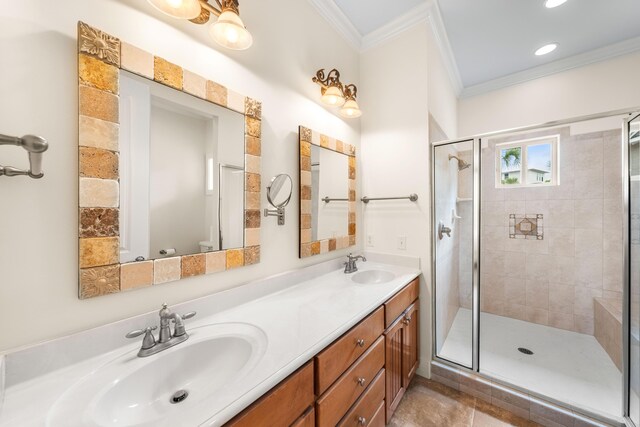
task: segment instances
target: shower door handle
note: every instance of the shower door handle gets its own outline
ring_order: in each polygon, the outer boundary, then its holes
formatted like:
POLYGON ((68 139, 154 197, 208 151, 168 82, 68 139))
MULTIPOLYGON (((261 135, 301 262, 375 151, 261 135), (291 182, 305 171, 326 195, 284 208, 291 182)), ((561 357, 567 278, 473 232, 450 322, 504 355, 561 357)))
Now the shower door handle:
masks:
POLYGON ((441 221, 440 220, 438 227, 438 233, 439 241, 440 239, 441 241, 446 233, 447 237, 451 237, 451 233, 452 231, 450 227, 445 226, 443 222, 441 221))

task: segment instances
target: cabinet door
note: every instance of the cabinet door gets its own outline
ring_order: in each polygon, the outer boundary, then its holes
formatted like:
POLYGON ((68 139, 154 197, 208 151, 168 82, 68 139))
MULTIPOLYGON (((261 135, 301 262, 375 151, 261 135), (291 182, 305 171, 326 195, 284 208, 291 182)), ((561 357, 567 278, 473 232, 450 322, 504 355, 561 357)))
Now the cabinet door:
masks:
POLYGON ((404 318, 400 316, 385 332, 385 341, 386 359, 385 363, 386 377, 386 421, 389 422, 405 391, 405 385, 403 379, 403 371, 402 367, 403 363, 404 318))
POLYGON ((416 372, 419 362, 419 299, 406 310, 403 320, 403 361, 402 365, 403 387, 406 389, 416 372))

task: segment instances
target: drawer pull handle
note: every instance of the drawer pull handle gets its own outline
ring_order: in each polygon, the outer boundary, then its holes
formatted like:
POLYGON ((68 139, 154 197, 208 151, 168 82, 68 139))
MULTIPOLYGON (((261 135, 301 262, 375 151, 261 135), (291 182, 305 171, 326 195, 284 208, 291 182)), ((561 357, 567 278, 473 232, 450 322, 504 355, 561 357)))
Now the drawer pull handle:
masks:
POLYGON ((360 347, 364 347, 365 343, 365 340, 363 339, 358 339, 357 341, 357 345, 360 347))
POLYGON ((357 382, 359 385, 364 387, 366 383, 366 379, 362 377, 359 377, 357 380, 357 382))
POLYGON ((411 322, 412 318, 411 316, 405 316, 405 318, 403 322, 406 326, 407 325, 411 322))
POLYGON ((358 424, 362 426, 366 426, 367 421, 365 417, 359 416, 358 419, 358 424))

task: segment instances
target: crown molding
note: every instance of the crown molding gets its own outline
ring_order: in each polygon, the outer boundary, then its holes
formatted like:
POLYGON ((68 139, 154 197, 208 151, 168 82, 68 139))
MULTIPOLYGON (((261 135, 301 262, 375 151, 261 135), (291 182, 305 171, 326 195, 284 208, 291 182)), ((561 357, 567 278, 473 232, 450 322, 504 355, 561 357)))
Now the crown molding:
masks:
POLYGON ((446 70, 450 78, 451 83, 457 96, 460 95, 464 88, 457 64, 446 30, 442 17, 437 0, 429 1, 429 6, 426 19, 440 53, 446 70))
POLYGON ((460 94, 460 98, 468 98, 540 78, 548 76, 565 71, 635 52, 640 50, 640 36, 570 57, 562 59, 536 67, 482 83, 464 88, 460 94))
POLYGON ((362 35, 361 51, 365 51, 374 47, 388 40, 393 38, 417 24, 426 21, 432 1, 428 1, 423 4, 416 7, 379 28, 363 36, 362 35))
POLYGON ((309 1, 326 21, 356 50, 360 51, 362 43, 362 36, 351 22, 333 0, 309 0, 309 1))

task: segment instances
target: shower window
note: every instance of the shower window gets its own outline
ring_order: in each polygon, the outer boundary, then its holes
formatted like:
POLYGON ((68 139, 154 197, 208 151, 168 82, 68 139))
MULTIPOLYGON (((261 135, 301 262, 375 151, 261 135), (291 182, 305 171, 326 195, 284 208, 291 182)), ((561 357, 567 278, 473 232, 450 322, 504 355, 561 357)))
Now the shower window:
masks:
POLYGON ((505 143, 496 145, 496 188, 504 188, 554 185, 558 185, 558 147, 559 135, 505 143))

